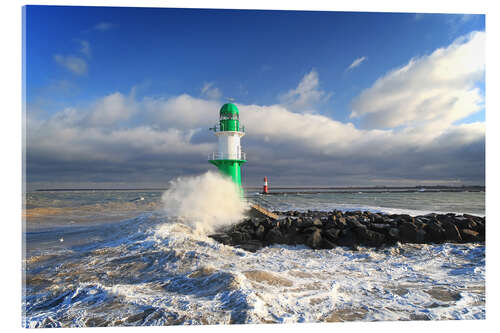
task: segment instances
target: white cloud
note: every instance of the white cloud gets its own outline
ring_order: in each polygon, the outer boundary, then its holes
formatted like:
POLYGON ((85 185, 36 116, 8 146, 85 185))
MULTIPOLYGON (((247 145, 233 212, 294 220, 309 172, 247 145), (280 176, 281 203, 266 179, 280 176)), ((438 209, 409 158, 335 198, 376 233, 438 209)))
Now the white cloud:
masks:
POLYGON ((102 31, 106 31, 114 28, 118 26, 118 25, 113 23, 107 22, 101 22, 97 24, 93 27, 95 30, 102 31))
POLYGON ((82 40, 80 42, 80 52, 86 56, 89 57, 91 56, 91 52, 90 43, 88 41, 82 40))
POLYGON ((293 110, 299 110, 304 112, 311 111, 316 104, 329 98, 331 96, 324 93, 326 92, 319 89, 319 80, 318 73, 313 69, 303 77, 297 87, 280 96, 279 97, 281 103, 293 110))
POLYGON ((480 91, 476 86, 477 82, 483 79, 485 67, 485 32, 474 32, 466 36, 460 37, 447 47, 437 49, 432 54, 411 60, 407 65, 393 70, 379 79, 369 88, 365 90, 353 101, 351 117, 360 118, 364 126, 371 128, 385 128, 425 126, 436 131, 443 130, 455 122, 468 116, 482 109, 483 97, 480 91))
POLYGON ((57 63, 75 74, 80 75, 86 74, 87 72, 87 62, 83 59, 82 58, 70 55, 66 56, 55 54, 54 59, 57 63))
POLYGON ((362 62, 366 60, 366 57, 364 56, 361 57, 356 59, 350 64, 346 70, 347 71, 351 70, 361 65, 362 62))
POLYGON ((186 94, 182 94, 168 99, 158 98, 146 98, 142 101, 142 105, 151 120, 156 124, 163 128, 207 128, 217 122, 218 118, 218 111, 220 107, 220 103, 213 101, 196 98, 186 94))
POLYGON ((201 93, 204 97, 205 96, 210 99, 216 100, 220 98, 222 94, 221 94, 220 90, 216 87, 214 87, 214 83, 212 82, 206 82, 201 89, 201 93))
POLYGON ((128 97, 118 92, 104 97, 96 101, 88 118, 91 124, 95 126, 107 126, 115 124, 115 123, 129 119, 137 110, 136 103, 132 97, 128 97))

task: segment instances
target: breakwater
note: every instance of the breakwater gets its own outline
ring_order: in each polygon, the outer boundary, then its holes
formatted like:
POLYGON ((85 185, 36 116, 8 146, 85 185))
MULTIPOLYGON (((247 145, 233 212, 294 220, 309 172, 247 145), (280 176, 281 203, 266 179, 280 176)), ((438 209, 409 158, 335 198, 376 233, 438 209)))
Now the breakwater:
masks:
POLYGON ((209 235, 213 239, 224 244, 238 247, 253 252, 263 247, 274 244, 301 245, 306 245, 313 249, 329 249, 339 246, 349 247, 356 250, 357 246, 381 247, 393 245, 397 243, 438 243, 451 242, 455 243, 484 242, 485 238, 486 219, 483 217, 465 214, 459 215, 453 213, 445 214, 430 214, 419 216, 413 216, 402 214, 390 214, 374 213, 366 211, 356 211, 344 212, 335 210, 330 212, 314 211, 301 212, 297 211, 274 212, 281 217, 276 220, 260 217, 248 218, 239 223, 228 228, 222 229, 215 234, 209 235))

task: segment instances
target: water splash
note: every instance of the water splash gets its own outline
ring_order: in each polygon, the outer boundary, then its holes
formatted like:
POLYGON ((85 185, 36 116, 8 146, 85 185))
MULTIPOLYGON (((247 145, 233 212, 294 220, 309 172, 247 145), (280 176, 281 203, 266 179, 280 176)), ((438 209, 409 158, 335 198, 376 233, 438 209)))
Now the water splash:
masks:
POLYGON ((237 185, 227 178, 217 173, 209 171, 208 173, 193 177, 180 177, 170 182, 170 187, 162 196, 163 208, 167 215, 193 228, 194 233, 204 235, 214 231, 218 228, 233 224, 244 218, 244 213, 248 208, 248 204, 241 198, 237 185))

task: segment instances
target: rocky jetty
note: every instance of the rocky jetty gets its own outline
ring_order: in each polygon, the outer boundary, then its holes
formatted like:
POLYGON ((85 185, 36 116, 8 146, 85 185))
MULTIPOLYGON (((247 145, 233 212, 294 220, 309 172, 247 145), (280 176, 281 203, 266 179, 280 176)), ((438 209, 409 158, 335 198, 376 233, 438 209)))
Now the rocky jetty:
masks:
POLYGON ((401 214, 386 214, 356 211, 346 212, 337 211, 327 212, 314 211, 300 212, 296 211, 280 212, 275 212, 281 217, 277 220, 256 217, 250 218, 210 236, 221 243, 241 248, 252 252, 271 244, 306 245, 313 249, 329 249, 339 246, 349 247, 355 249, 359 246, 380 247, 389 246, 398 242, 403 243, 438 243, 451 242, 455 243, 478 242, 485 242, 485 218, 466 214, 458 215, 452 213, 446 214, 431 214, 420 216, 413 216, 401 214))

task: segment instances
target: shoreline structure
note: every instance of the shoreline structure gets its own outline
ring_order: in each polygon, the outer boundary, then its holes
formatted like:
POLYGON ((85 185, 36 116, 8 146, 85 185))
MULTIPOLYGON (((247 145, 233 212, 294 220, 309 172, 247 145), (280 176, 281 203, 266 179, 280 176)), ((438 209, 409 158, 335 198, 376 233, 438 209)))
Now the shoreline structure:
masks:
POLYGON ((306 245, 313 249, 331 249, 338 246, 351 248, 356 251, 358 246, 381 248, 399 243, 434 244, 449 242, 456 243, 485 243, 486 218, 467 214, 459 215, 453 213, 443 214, 437 214, 433 213, 420 216, 412 216, 404 214, 393 214, 373 213, 366 211, 350 211, 344 212, 335 210, 330 212, 316 211, 298 212, 300 211, 273 212, 279 216, 276 220, 270 217, 258 216, 248 217, 240 223, 219 231, 215 234, 208 236, 221 243, 237 247, 252 252, 273 244, 296 245, 306 245))

